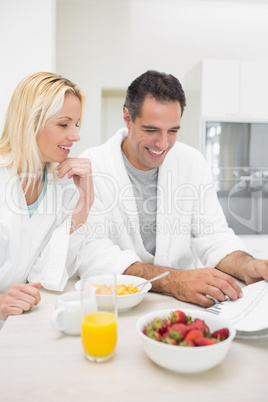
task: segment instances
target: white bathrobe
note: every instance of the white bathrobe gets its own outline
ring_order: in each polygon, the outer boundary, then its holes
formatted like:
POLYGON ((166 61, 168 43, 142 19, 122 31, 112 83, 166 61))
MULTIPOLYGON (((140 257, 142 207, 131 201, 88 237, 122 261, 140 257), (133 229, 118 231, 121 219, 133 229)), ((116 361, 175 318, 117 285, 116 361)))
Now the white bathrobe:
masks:
MULTIPOLYGON (((86 241, 86 247, 82 248, 77 260, 80 272, 93 268, 115 271, 120 274, 133 263, 137 261, 178 269, 194 269, 195 253, 205 266, 214 267, 227 255, 237 250, 246 251, 244 244, 228 227, 214 188, 210 169, 200 152, 182 143, 177 142, 167 155, 163 164, 159 169, 158 182, 156 252, 154 256, 146 251, 141 238, 139 224, 139 218, 131 183, 127 174, 121 152, 121 144, 127 133, 127 129, 121 129, 112 138, 102 145, 85 151, 81 156, 91 159, 94 181, 95 201, 87 222, 86 241)), ((84 233, 80 232, 81 238, 84 233)))
MULTIPOLYGON (((65 179, 54 181, 49 173, 46 193, 39 207, 30 219, 25 198, 17 173, 13 175, 10 170, 1 166, 0 171, 0 292, 5 292, 16 282, 40 282, 46 288, 52 290, 63 290, 68 279, 74 272, 69 266, 68 270, 65 265, 70 236, 70 218, 78 200, 78 193, 72 180, 65 179)), ((77 249, 73 248, 74 256, 84 244, 80 243, 77 249)))

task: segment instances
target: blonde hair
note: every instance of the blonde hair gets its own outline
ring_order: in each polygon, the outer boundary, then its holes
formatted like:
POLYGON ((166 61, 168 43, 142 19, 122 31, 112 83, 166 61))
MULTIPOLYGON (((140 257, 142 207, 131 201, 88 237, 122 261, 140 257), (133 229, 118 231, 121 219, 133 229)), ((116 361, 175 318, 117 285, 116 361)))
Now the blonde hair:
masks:
MULTIPOLYGON (((26 175, 27 187, 33 181, 39 180, 42 176, 43 167, 39 150, 36 140, 38 132, 43 129, 47 121, 59 113, 62 109, 66 94, 71 93, 79 98, 81 105, 81 115, 84 105, 84 96, 79 87, 67 79, 53 73, 43 72, 38 72, 28 76, 21 81, 16 88, 12 96, 8 109, 3 133, 0 139, 0 154, 2 157, 0 161, 0 166, 11 168, 21 176, 26 175)), ((47 163, 46 168, 51 172, 53 163, 47 163)))

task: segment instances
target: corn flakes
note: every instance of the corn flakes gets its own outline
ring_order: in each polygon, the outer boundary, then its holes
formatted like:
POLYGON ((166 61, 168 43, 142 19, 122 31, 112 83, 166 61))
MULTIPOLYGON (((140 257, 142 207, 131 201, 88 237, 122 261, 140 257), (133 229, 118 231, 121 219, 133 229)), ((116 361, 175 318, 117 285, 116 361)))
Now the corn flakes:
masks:
MULTIPOLYGON (((133 294, 139 292, 139 289, 136 287, 134 287, 133 283, 128 285, 123 284, 117 285, 117 295, 124 295, 133 294)), ((92 285, 98 288, 95 294, 104 295, 108 295, 113 293, 113 286, 111 285, 101 284, 103 285, 96 284, 92 285)))

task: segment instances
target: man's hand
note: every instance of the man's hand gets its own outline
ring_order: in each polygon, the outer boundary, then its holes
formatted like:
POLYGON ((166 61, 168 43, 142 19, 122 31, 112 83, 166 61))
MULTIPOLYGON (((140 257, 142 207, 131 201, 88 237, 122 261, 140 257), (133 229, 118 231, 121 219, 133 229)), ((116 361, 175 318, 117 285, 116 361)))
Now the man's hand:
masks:
POLYGON ((123 274, 134 275, 149 279, 168 270, 170 273, 169 275, 152 283, 152 291, 171 294, 181 301, 190 302, 206 307, 214 306, 214 301, 206 296, 208 295, 220 301, 224 301, 227 295, 232 301, 242 296, 242 291, 235 281, 232 277, 214 268, 203 268, 191 270, 181 270, 169 269, 148 264, 137 262, 129 267, 123 274))
POLYGON ((268 261, 266 260, 255 259, 250 255, 244 252, 240 251, 236 251, 227 256, 221 260, 217 267, 219 269, 222 271, 238 278, 245 282, 248 285, 264 279, 268 281, 268 261))
POLYGON ((251 284, 263 279, 268 280, 268 260, 252 259, 251 260, 246 263, 245 262, 244 271, 244 279, 247 284, 251 284))
POLYGON ((198 269, 181 271, 173 270, 169 274, 171 292, 177 299, 187 302, 191 302, 206 307, 211 307, 215 302, 206 296, 208 295, 219 301, 224 301, 227 295, 232 301, 243 296, 242 291, 235 281, 232 277, 213 268, 202 268, 198 269))
POLYGON ((41 283, 28 283, 30 284, 17 283, 10 288, 6 293, 0 296, 0 319, 5 320, 10 315, 17 315, 21 314, 25 311, 29 311, 34 305, 38 305, 41 299, 40 293, 38 289, 41 287, 41 283))

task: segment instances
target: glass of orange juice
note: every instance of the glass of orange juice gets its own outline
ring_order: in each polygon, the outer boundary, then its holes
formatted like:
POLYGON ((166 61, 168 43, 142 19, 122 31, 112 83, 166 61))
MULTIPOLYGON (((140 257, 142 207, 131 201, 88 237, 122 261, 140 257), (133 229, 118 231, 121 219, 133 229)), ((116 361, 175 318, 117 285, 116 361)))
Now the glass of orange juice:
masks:
POLYGON ((81 279, 81 304, 82 312, 81 335, 82 344, 86 358, 94 362, 104 362, 112 357, 117 343, 117 316, 116 293, 116 275, 112 274, 100 273, 94 273, 86 274, 81 279), (95 294, 96 299, 95 310, 97 311, 88 314, 85 301, 87 298, 87 293, 91 287, 92 288, 96 289, 95 294))

